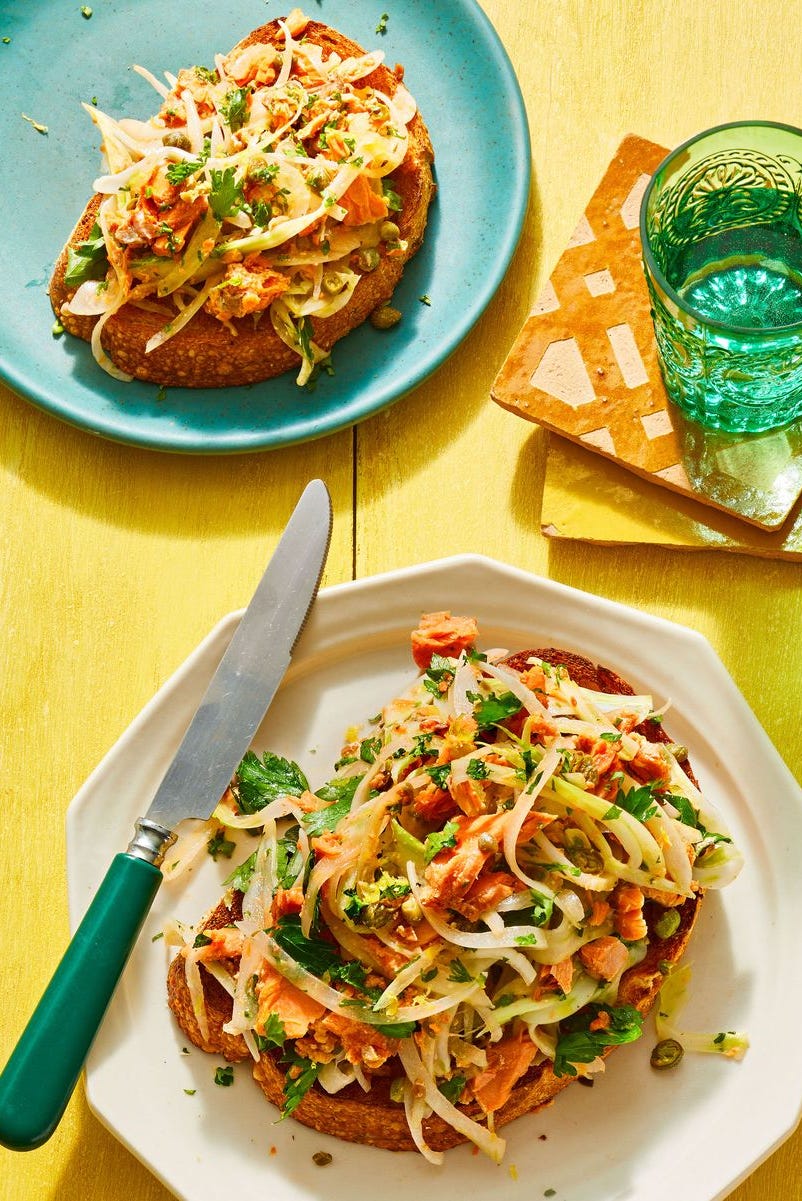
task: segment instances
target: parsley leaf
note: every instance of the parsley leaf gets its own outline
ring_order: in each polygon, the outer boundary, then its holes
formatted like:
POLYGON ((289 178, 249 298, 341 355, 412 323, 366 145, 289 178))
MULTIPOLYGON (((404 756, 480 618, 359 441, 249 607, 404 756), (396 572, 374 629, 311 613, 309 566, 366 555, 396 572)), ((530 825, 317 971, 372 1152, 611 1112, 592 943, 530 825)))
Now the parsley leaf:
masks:
POLYGON ((453 660, 433 653, 430 665, 425 674, 423 682, 424 688, 436 697, 440 697, 448 688, 453 680, 456 666, 453 660))
POLYGON ((448 1079, 444 1079, 438 1082, 438 1089, 447 1100, 453 1104, 457 1104, 467 1082, 466 1077, 460 1075, 456 1075, 448 1079))
POLYGON ((234 1072, 233 1065, 229 1065, 218 1067, 215 1073, 214 1080, 215 1084, 225 1087, 231 1086, 234 1081, 234 1072))
POLYGON ((282 1046, 288 1037, 284 1025, 276 1013, 270 1013, 263 1024, 264 1028, 264 1034, 253 1032, 258 1050, 265 1051, 271 1047, 282 1046))
POLYGON ((220 113, 224 121, 232 132, 240 129, 246 121, 247 113, 248 92, 246 88, 237 87, 228 91, 221 102, 219 108, 220 113))
POLYGON ((363 778, 362 774, 339 778, 334 778, 317 790, 316 796, 327 803, 325 807, 304 815, 304 825, 310 837, 320 836, 325 830, 334 830, 342 819, 349 813, 353 798, 359 783, 363 778))
POLYGON ((322 1066, 320 1063, 306 1059, 293 1050, 289 1050, 282 1058, 281 1062, 290 1065, 285 1079, 284 1094, 285 1101, 282 1110, 282 1119, 292 1114, 315 1082, 322 1066))
POLYGON ((414 1033, 417 1024, 413 1021, 383 1024, 372 1024, 373 1028, 387 1037, 400 1039, 409 1037, 414 1033))
POLYGON ((552 916, 554 903, 552 898, 533 889, 529 891, 533 902, 531 913, 531 918, 532 924, 538 927, 542 927, 549 923, 552 916))
POLYGON ((276 874, 279 887, 287 889, 291 888, 301 871, 304 862, 302 853, 298 847, 298 837, 299 829, 298 825, 292 825, 277 842, 277 851, 276 874))
POLYGON ((432 779, 436 786, 442 790, 447 790, 448 779, 451 772, 451 766, 449 762, 444 764, 436 765, 426 767, 425 769, 432 779))
POLYGON ((300 917, 294 914, 288 915, 280 916, 277 927, 271 932, 274 940, 290 957, 315 976, 322 977, 342 963, 336 945, 318 938, 308 938, 301 932, 300 917))
POLYGON ((591 1063, 607 1047, 637 1040, 642 1035, 642 1016, 634 1006, 611 1007, 603 1004, 592 1004, 587 1006, 578 1014, 562 1023, 562 1030, 557 1043, 553 1069, 555 1076, 577 1076, 575 1064, 591 1063), (591 1031, 588 1026, 602 1012, 609 1014, 610 1022, 608 1028, 591 1031))
POLYGON ((297 764, 267 751, 261 761, 253 751, 247 751, 236 773, 237 780, 236 793, 240 810, 245 813, 256 813, 272 801, 283 796, 299 796, 308 789, 307 779, 297 764))
POLYGON ((429 864, 433 858, 445 848, 456 847, 456 835, 459 828, 455 822, 447 822, 442 830, 431 833, 426 837, 424 844, 424 863, 429 864))
MULTIPOLYGON (((502 721, 516 713, 522 708, 521 701, 510 691, 499 694, 493 694, 486 697, 479 696, 477 701, 474 705, 474 715, 480 730, 484 730, 502 721)), ((468 697, 473 700, 477 693, 468 697)))
POLYGON ((473 977, 463 962, 459 958, 455 958, 448 963, 451 971, 448 977, 449 982, 464 983, 472 981, 473 977))
POLYGON ((373 764, 382 748, 383 741, 381 736, 377 736, 364 739, 360 744, 360 758, 365 762, 373 764))
POLYGON ((639 788, 631 788, 627 793, 619 785, 613 806, 627 811, 638 820, 642 822, 646 821, 657 813, 657 806, 655 802, 653 784, 646 784, 639 788))
POLYGON ((237 180, 235 168, 229 167, 222 170, 211 169, 210 174, 211 187, 209 195, 209 203, 215 218, 220 221, 227 217, 236 215, 242 208, 244 198, 242 184, 237 180))
POLYGON ((75 287, 88 280, 101 280, 105 278, 108 267, 108 259, 103 235, 99 225, 95 223, 90 231, 88 240, 67 248, 67 266, 64 277, 65 284, 69 287, 75 287))
POLYGON ((247 890, 256 868, 256 852, 254 852, 228 876, 224 882, 224 887, 229 887, 244 894, 247 890))
POLYGON ((482 780, 487 778, 489 773, 487 765, 483 759, 477 758, 469 759, 466 770, 468 777, 475 780, 482 780))
POLYGON ((234 842, 226 838, 223 831, 219 830, 207 841, 207 852, 216 861, 219 854, 226 858, 231 858, 236 846, 234 842))

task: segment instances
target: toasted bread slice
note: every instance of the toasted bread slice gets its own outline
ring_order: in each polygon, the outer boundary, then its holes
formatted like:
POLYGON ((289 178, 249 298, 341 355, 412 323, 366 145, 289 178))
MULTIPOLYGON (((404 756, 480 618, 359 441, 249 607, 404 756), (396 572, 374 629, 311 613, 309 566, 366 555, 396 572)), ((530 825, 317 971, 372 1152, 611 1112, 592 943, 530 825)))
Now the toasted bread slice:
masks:
MULTIPOLYGON (((397 1151, 416 1149, 408 1128, 403 1105, 390 1100, 390 1078, 374 1077, 368 1095, 356 1084, 350 1084, 333 1097, 314 1084, 292 1115, 311 1128, 350 1141, 397 1151)), ((679 907, 679 926, 669 938, 657 938, 653 926, 665 909, 649 900, 643 908, 649 932, 647 953, 641 962, 623 973, 616 1005, 634 1005, 643 1015, 649 1011, 665 978, 665 964, 676 964, 686 949, 702 903, 701 890, 679 907)), ((192 1009, 181 955, 172 960, 168 975, 168 1002, 182 1030, 195 1045, 236 1062, 250 1058, 243 1039, 224 1034, 223 1025, 231 1018, 231 998, 202 967, 210 1037, 203 1039, 192 1009)), ((508 1101, 493 1114, 496 1128, 550 1104, 573 1077, 555 1075, 548 1059, 530 1069, 513 1089, 508 1101)), ((596 691, 632 695, 634 690, 614 672, 575 654, 551 648, 519 652, 504 662, 519 672, 525 670, 530 655, 566 667, 576 684, 596 691)), ((262 1054, 252 1073, 269 1100, 278 1107, 282 1107, 286 1068, 281 1065, 281 1051, 262 1054)), ((446 1150, 467 1140, 434 1113, 422 1123, 427 1144, 435 1151, 446 1150)), ((223 901, 204 919, 202 929, 220 928, 241 918, 241 896, 235 892, 229 906, 223 901)), ((669 741, 661 726, 652 721, 640 727, 651 741, 669 741)), ((474 1103, 461 1107, 471 1117, 481 1117, 479 1107, 474 1103)), ((689 764, 683 764, 688 776, 696 782, 689 764)))
MULTIPOLYGON (((299 368, 301 357, 277 335, 267 312, 222 321, 201 308, 187 325, 158 348, 146 353, 147 341, 164 328, 166 317, 130 301, 110 318, 102 329, 101 346, 118 369, 136 378, 166 386, 208 388, 250 384, 299 368)), ((406 264, 422 244, 429 206, 435 190, 432 168, 434 155, 428 131, 418 111, 407 125, 408 145, 406 156, 387 178, 401 201, 401 211, 391 214, 399 229, 399 247, 392 254, 382 253, 377 268, 369 271, 352 264, 361 277, 348 303, 328 318, 310 317, 312 341, 325 352, 390 300, 406 264)), ((68 332, 89 342, 98 317, 71 314, 65 307, 77 290, 67 284, 68 250, 88 240, 95 224, 102 197, 96 193, 88 203, 57 260, 48 290, 54 312, 68 332)), ((303 39, 321 46, 325 58, 334 53, 345 59, 366 53, 355 42, 320 22, 308 21, 303 39)), ((379 65, 360 82, 393 97, 402 82, 403 69, 379 65)), ((257 44, 283 45, 283 34, 276 19, 245 36, 231 55, 257 44)))

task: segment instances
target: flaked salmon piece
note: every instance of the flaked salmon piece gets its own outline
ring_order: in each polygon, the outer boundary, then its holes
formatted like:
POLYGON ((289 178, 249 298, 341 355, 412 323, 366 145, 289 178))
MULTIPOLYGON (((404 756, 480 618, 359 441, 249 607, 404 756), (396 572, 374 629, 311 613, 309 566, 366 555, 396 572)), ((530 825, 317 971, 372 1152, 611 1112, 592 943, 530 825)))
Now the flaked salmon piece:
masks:
POLYGON ((564 959, 554 964, 548 966, 548 973, 554 980, 562 992, 566 995, 569 993, 573 983, 574 967, 572 957, 569 956, 564 959))
POLYGON ((524 1030, 520 1030, 487 1047, 487 1067, 474 1078, 471 1085, 475 1099, 485 1113, 495 1112, 506 1103, 515 1085, 528 1070, 536 1054, 536 1048, 524 1030))
POLYGON ((381 192, 374 190, 367 176, 359 175, 350 185, 340 199, 339 203, 347 211, 341 222, 343 226, 358 226, 371 223, 384 218, 388 215, 388 206, 381 192))
POLYGON ((637 941, 645 937, 649 931, 643 916, 644 893, 637 885, 626 883, 619 883, 613 893, 611 898, 614 912, 614 924, 617 933, 626 941, 637 941))
POLYGON ((460 714, 449 720, 447 732, 442 746, 439 751, 436 761, 436 765, 441 765, 462 757, 476 750, 476 745, 474 739, 478 729, 478 724, 474 718, 467 714, 460 714))
POLYGON ((373 1026, 332 1013, 320 1023, 323 1028, 334 1033, 344 1050, 347 1058, 353 1064, 363 1066, 369 1070, 375 1070, 380 1067, 397 1053, 398 1045, 396 1041, 381 1033, 373 1026))
POLYGON ((629 957, 626 946, 620 939, 612 936, 604 936, 586 943, 579 949, 578 956, 588 974, 599 980, 612 980, 626 967, 629 957))
POLYGON ((589 926, 594 927, 603 925, 609 917, 612 911, 609 902, 600 898, 594 898, 592 902, 591 912, 587 922, 589 926))
POLYGON ((520 885, 512 873, 501 871, 482 874, 470 888, 459 906, 459 910, 469 921, 476 921, 489 910, 494 908, 503 900, 515 893, 520 885))
MULTIPOLYGON (((432 893, 432 901, 443 908, 459 908, 469 890, 489 861, 502 845, 505 827, 510 815, 509 810, 493 814, 485 814, 474 818, 461 815, 454 817, 456 847, 443 849, 426 869, 425 880, 432 893)), ((529 839, 535 831, 553 821, 553 815, 532 811, 524 822, 518 841, 529 839)))
POLYGON ((333 858, 340 854, 342 847, 342 835, 336 831, 326 830, 321 835, 310 838, 310 845, 317 859, 326 857, 333 858))
POLYGON ((274 925, 278 923, 280 917, 289 914, 299 914, 303 908, 304 896, 303 890, 300 884, 296 884, 289 889, 277 888, 273 898, 271 909, 272 920, 274 925))
POLYGON ((456 812, 456 805, 451 793, 440 788, 432 782, 416 792, 411 806, 414 813, 425 822, 442 824, 456 812))
POLYGON ((211 940, 208 944, 198 949, 196 957, 199 962, 208 962, 239 957, 242 952, 244 935, 237 927, 232 925, 214 929, 204 932, 204 936, 211 940))
POLYGON ((224 321, 263 311, 289 287, 290 281, 288 277, 270 267, 258 256, 251 256, 242 263, 232 263, 228 265, 223 280, 212 288, 204 307, 213 317, 224 321))
POLYGON ((452 615, 450 611, 440 611, 422 615, 418 627, 411 635, 413 660, 422 671, 429 668, 433 654, 454 658, 474 645, 478 635, 478 626, 475 618, 452 615))
POLYGON ((280 1019, 288 1038, 300 1038, 307 1034, 311 1024, 326 1014, 325 1007, 297 988, 265 961, 262 965, 256 987, 258 1009, 255 1028, 264 1034, 266 1021, 274 1014, 280 1019))
POLYGON ((639 749, 628 765, 630 772, 640 781, 650 783, 654 781, 669 782, 671 775, 671 767, 661 754, 659 748, 637 734, 632 735, 639 741, 639 749))

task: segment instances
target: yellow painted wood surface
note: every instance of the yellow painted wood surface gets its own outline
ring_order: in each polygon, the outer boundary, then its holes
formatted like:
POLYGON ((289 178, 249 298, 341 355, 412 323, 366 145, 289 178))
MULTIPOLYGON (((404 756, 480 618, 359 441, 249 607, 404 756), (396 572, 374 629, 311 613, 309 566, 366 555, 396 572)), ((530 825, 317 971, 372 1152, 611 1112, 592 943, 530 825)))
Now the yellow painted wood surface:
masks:
MULTIPOLYGON (((67 932, 63 814, 77 787, 149 697, 222 614, 246 602, 303 482, 316 473, 328 479, 336 505, 335 535, 325 581, 329 583, 467 550, 483 552, 536 572, 696 627, 712 642, 796 777, 802 781, 802 733, 797 710, 802 664, 802 597, 798 565, 709 552, 687 555, 653 547, 609 548, 547 542, 538 529, 546 450, 540 432, 487 401, 491 381, 623 133, 631 131, 670 146, 719 121, 754 116, 802 125, 802 99, 795 64, 802 60, 802 24, 791 0, 483 0, 515 63, 526 98, 533 140, 533 190, 524 236, 510 272, 486 314, 458 352, 412 397, 349 432, 279 453, 218 459, 181 458, 115 446, 64 426, 0 389, 0 626, 3 636, 1 749, 3 833, 0 843, 0 1059, 4 1059, 47 979, 67 932)), ((0 1150, 0 1201, 167 1201, 169 1194, 93 1118, 79 1089, 49 1146, 20 1158, 0 1150)), ((802 1134, 797 1134, 735 1192, 736 1201, 802 1200, 802 1134)))

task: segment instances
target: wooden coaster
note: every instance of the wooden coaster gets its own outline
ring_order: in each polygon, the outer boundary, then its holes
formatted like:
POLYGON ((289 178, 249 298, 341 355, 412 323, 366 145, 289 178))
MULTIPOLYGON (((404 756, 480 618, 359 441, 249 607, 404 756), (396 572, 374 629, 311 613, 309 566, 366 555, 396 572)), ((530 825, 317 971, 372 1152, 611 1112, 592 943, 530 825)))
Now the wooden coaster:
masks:
POLYGON ((802 560, 802 504, 798 504, 782 528, 775 531, 764 530, 689 498, 670 494, 663 489, 582 448, 579 444, 551 435, 549 441, 541 511, 541 530, 547 537, 618 546, 648 544, 683 550, 726 550, 770 559, 802 560))
POLYGON ((779 529, 802 493, 802 421, 766 434, 731 435, 708 431, 684 417, 667 396, 660 373, 641 258, 639 227, 640 203, 651 174, 667 153, 663 147, 630 135, 622 143, 496 379, 490 394, 501 406, 577 442, 661 486, 766 529, 779 529))

